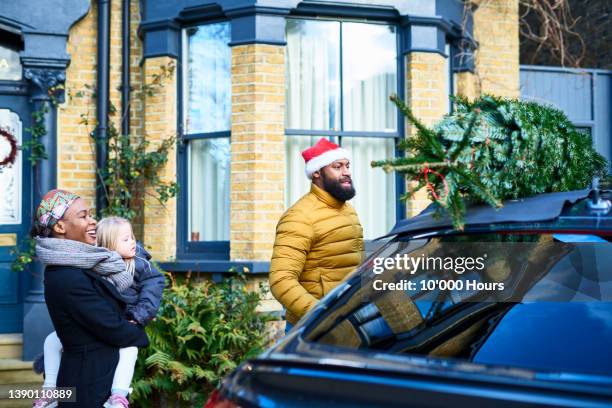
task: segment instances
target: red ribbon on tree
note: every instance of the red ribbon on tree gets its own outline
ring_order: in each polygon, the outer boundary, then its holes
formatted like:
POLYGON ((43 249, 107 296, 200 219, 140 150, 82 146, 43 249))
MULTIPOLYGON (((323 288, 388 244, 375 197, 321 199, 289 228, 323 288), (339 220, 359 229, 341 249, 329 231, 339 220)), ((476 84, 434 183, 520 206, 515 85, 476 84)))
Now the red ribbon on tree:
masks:
POLYGON ((444 186, 445 193, 445 197, 448 196, 449 190, 448 185, 444 176, 440 173, 436 171, 429 168, 426 163, 417 181, 422 177, 424 177, 426 183, 426 187, 431 193, 435 200, 440 201, 440 196, 436 193, 434 185, 429 181, 428 175, 431 174, 441 179, 444 186))
POLYGON ((0 167, 9 167, 15 163, 17 155, 19 148, 15 136, 6 129, 0 127, 0 136, 6 139, 10 146, 10 150, 8 155, 4 158, 0 160, 0 167))

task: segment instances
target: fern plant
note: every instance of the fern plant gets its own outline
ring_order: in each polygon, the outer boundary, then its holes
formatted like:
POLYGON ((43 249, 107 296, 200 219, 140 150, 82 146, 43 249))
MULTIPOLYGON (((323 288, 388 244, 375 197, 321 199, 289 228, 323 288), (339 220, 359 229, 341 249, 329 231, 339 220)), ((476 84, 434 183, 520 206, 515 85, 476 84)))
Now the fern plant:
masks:
POLYGON ((266 322, 271 319, 255 310, 265 292, 262 288, 258 291, 247 291, 245 274, 239 273, 220 283, 215 284, 209 281, 196 281, 189 275, 181 281, 169 274, 170 286, 164 291, 164 299, 157 318, 146 329, 150 342, 149 348, 141 349, 136 368, 132 399, 136 407, 187 407, 202 406, 207 396, 226 374, 247 358, 254 357, 263 351, 266 344, 266 322))
POLYGON ((472 102, 457 98, 455 111, 445 117, 432 128, 428 128, 419 121, 408 106, 395 95, 391 99, 417 131, 415 135, 400 142, 400 147, 406 150, 406 157, 372 162, 372 167, 381 167, 387 171, 397 171, 406 175, 407 179, 414 182, 408 193, 402 196, 403 200, 411 198, 415 192, 425 187, 431 200, 438 205, 435 215, 439 216, 444 211, 448 211, 456 229, 463 229, 466 205, 470 203, 486 203, 499 208, 503 200, 523 198, 540 193, 567 191, 586 188, 594 177, 607 174, 608 164, 605 158, 595 151, 588 136, 576 130, 564 113, 551 107, 512 99, 504 99, 485 95, 472 102))

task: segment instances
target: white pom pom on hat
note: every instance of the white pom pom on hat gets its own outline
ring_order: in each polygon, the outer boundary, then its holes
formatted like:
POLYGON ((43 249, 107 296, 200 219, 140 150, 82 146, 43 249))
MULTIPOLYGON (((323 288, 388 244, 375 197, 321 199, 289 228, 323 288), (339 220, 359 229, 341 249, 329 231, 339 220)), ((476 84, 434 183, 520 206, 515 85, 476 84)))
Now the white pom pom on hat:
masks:
POLYGON ((336 144, 322 137, 315 145, 303 151, 302 155, 305 161, 305 172, 307 177, 311 180, 313 173, 330 164, 337 160, 345 159, 351 161, 351 155, 347 150, 340 147, 336 144))

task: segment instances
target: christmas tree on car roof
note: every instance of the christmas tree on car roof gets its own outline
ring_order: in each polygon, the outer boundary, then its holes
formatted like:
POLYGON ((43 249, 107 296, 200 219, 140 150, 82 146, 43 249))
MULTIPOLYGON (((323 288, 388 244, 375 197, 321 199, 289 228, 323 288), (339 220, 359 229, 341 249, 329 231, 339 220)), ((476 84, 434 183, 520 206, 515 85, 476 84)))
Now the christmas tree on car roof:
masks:
POLYGON ((542 193, 578 190, 588 187, 593 177, 601 177, 608 173, 608 164, 605 158, 596 152, 588 135, 577 130, 563 112, 548 106, 512 99, 506 99, 485 95, 471 102, 462 98, 455 98, 455 110, 446 116, 432 128, 425 126, 404 102, 394 95, 390 98, 416 129, 416 134, 400 142, 399 147, 407 151, 405 157, 372 162, 372 166, 405 174, 407 179, 413 182, 407 194, 402 196, 402 201, 411 198, 419 189, 426 188, 430 199, 437 204, 436 216, 448 211, 456 229, 463 229, 466 206, 470 204, 486 203, 500 208, 503 200, 523 198, 542 193))

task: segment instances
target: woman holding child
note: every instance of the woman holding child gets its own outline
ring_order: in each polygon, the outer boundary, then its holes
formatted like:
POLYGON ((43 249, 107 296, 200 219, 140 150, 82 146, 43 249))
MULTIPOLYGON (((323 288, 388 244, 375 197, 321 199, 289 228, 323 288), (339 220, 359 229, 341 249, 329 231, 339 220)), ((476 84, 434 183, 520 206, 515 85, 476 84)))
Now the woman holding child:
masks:
POLYGON ((83 407, 128 408, 127 398, 137 356, 137 347, 146 347, 149 341, 142 327, 154 318, 158 310, 164 285, 164 277, 147 261, 150 257, 143 248, 137 245, 129 221, 118 217, 105 218, 97 224, 84 200, 72 193, 62 190, 52 190, 45 195, 36 211, 32 235, 36 240, 36 255, 44 265, 45 299, 56 332, 50 334, 45 341, 44 350, 45 389, 60 387, 75 387, 76 403, 64 403, 49 399, 41 399, 34 402, 34 408, 49 408, 65 406, 73 408, 83 407))

